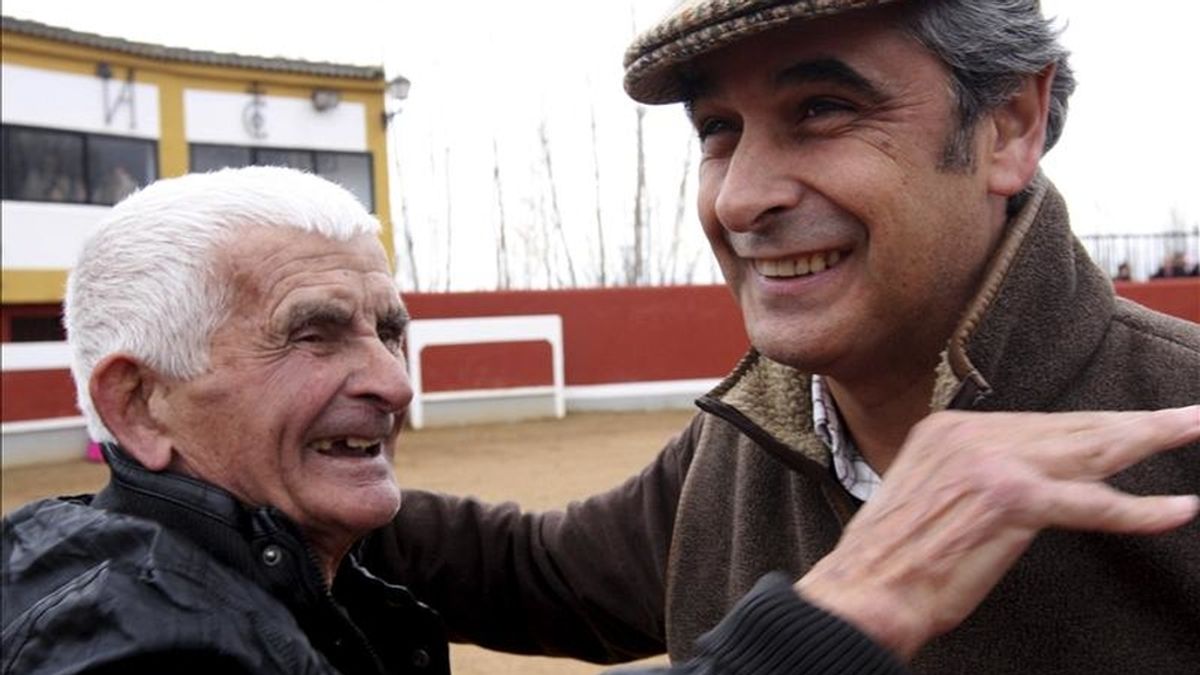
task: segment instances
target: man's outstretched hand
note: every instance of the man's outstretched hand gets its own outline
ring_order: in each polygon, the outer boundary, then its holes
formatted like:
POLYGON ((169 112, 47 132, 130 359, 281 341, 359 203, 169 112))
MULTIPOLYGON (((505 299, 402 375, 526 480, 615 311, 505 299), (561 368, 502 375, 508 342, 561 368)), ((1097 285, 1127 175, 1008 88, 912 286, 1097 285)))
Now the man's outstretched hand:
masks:
POLYGON ((914 427, 878 491, 853 518, 836 548, 795 584, 805 599, 847 620, 907 661, 929 640, 961 624, 1045 527, 1151 535, 1178 527, 1196 517, 1200 504, 1196 496, 1130 496, 1110 488, 1102 480, 1156 453, 1200 439, 1200 406, 1151 412, 1009 413, 940 412, 914 427))

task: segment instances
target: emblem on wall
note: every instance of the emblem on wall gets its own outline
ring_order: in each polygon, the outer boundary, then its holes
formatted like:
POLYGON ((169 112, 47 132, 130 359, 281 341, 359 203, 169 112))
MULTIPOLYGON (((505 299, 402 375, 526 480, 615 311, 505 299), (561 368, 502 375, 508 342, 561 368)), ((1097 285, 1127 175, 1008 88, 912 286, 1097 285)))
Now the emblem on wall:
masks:
POLYGON ((112 95, 110 84, 113 78, 112 68, 108 63, 102 62, 97 65, 96 74, 102 81, 102 86, 104 121, 106 127, 111 127, 118 112, 124 107, 128 107, 129 130, 136 130, 134 72, 132 68, 127 68, 125 81, 121 83, 115 99, 112 95))
POLYGON ((249 136, 255 139, 264 139, 268 135, 265 128, 266 121, 263 109, 266 105, 262 90, 258 84, 254 82, 248 91, 251 95, 251 99, 243 109, 242 116, 243 126, 249 136))

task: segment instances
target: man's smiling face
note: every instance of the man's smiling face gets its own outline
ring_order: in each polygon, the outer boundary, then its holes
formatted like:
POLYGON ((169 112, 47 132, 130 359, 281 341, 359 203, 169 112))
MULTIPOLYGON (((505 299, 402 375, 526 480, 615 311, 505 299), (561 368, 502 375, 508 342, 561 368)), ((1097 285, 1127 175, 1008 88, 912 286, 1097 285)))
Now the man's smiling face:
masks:
POLYGON ((786 26, 705 56, 695 66, 695 91, 688 108, 703 145, 698 206, 702 225, 729 285, 741 307, 752 344, 767 356, 796 367, 850 380, 904 367, 929 369, 975 289, 1002 227, 1004 197, 989 193, 985 161, 952 170, 942 166, 943 150, 958 126, 946 66, 899 28, 897 9, 886 8, 786 26))
POLYGON ((361 534, 387 522, 399 508, 400 495, 392 467, 393 445, 412 394, 400 345, 407 318, 388 269, 385 255, 374 235, 360 235, 344 243, 288 228, 246 227, 228 247, 219 267, 231 287, 231 310, 212 338, 210 371, 194 378, 170 385, 162 407, 172 438, 177 470, 225 488, 247 505, 273 505, 295 521, 319 549, 337 549, 361 534))

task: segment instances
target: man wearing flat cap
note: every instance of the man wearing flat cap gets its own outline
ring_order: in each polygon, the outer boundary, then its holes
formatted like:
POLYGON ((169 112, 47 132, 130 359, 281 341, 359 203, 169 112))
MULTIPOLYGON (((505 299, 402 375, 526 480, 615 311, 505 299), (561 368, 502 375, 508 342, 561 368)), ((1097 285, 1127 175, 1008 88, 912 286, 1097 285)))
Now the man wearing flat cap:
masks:
POLYGON ((1058 482, 1068 465, 1097 481, 1088 488, 1144 495, 1194 493, 1200 485, 1200 445, 1093 473, 1090 460, 1008 418, 1007 430, 942 411, 1065 411, 1157 409, 1200 402, 1200 328, 1121 300, 1070 232, 1066 204, 1038 164, 1061 134, 1074 81, 1064 52, 1036 0, 688 0, 633 44, 626 57, 626 91, 644 104, 683 103, 701 142, 698 216, 740 310, 753 348, 722 383, 698 401, 701 411, 643 472, 615 490, 541 517, 415 492, 373 555, 379 566, 440 608, 452 632, 494 647, 616 660, 667 650, 678 661, 765 573, 782 570, 818 606, 830 586, 859 597, 857 606, 832 608, 926 673, 1195 673, 1200 654, 1200 524, 1149 537, 1118 535, 1107 519, 1121 510, 1082 497, 1075 485, 1058 482), (963 625, 913 595, 965 560, 945 553, 1012 526, 1014 566, 963 625), (951 440, 918 462, 899 452, 903 442, 936 432, 951 440), (928 501, 890 511, 880 504, 891 490, 912 487, 928 501), (860 525, 893 517, 896 535, 854 541, 860 525), (895 637, 925 620, 928 644, 895 637), (519 589, 476 605, 461 601, 500 587, 519 589), (867 574, 847 573, 846 557, 875 564, 867 574), (1006 431, 1013 442, 1002 451, 983 447, 1006 431), (1022 483, 1032 466, 1047 479, 1033 488, 1022 483))

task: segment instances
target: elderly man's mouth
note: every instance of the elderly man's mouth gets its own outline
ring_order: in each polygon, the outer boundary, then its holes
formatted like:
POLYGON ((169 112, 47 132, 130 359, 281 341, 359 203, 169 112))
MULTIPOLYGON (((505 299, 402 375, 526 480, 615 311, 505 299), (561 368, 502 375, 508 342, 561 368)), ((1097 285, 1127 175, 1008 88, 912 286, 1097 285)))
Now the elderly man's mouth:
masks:
POLYGON ((762 276, 773 278, 790 278, 807 276, 823 272, 833 268, 842 262, 849 255, 849 251, 833 250, 809 253, 793 257, 768 259, 756 258, 752 260, 753 267, 762 276))
POLYGON ((310 443, 307 447, 321 454, 334 457, 347 457, 351 458, 366 457, 375 457, 382 453, 384 440, 380 438, 369 438, 349 436, 325 439, 310 443))

